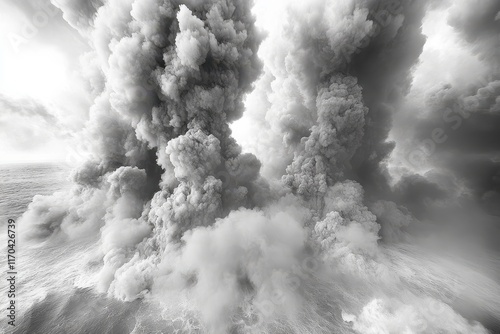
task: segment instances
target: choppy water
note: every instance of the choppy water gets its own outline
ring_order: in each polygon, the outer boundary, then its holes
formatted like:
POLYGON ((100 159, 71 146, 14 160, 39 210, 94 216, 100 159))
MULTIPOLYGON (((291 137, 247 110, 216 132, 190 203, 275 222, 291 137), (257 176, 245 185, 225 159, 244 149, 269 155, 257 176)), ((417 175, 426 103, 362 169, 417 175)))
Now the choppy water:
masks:
MULTIPOLYGON (((8 325, 5 311, 1 312, 0 333, 59 334, 90 333, 169 333, 158 329, 166 326, 154 320, 152 306, 142 303, 125 303, 114 300, 96 292, 91 288, 99 263, 93 263, 89 258, 95 250, 95 240, 88 239, 60 246, 22 244, 18 236, 16 242, 16 268, 18 272, 16 286, 16 328, 8 325)), ((70 186, 68 179, 71 170, 65 166, 50 164, 16 164, 14 165, 0 165, 0 225, 2 229, 0 240, 1 244, 6 246, 6 223, 9 218, 17 220, 27 208, 34 195, 48 195, 70 186)), ((6 253, 0 254, 0 265, 2 276, 0 287, 2 310, 7 302, 7 288, 4 277, 7 270, 6 253)))
POLYGON ((48 195, 58 190, 62 190, 69 185, 68 180, 70 169, 64 165, 50 164, 10 164, 6 165, 0 165, 0 214, 1 224, 5 224, 6 219, 16 219, 24 212, 35 194, 48 195))
MULTIPOLYGON (((175 319, 166 314, 167 311, 151 301, 122 302, 108 297, 95 291, 94 286, 103 261, 96 253, 98 241, 97 237, 60 244, 24 244, 17 241, 16 263, 17 271, 16 294, 17 326, 13 328, 7 324, 5 311, 1 313, 0 333, 59 334, 97 334, 188 333, 201 333, 195 325, 190 324, 191 315, 175 319)), ((0 226, 2 230, 0 243, 6 244, 6 222, 8 218, 18 219, 36 194, 47 195, 70 186, 67 179, 71 170, 63 166, 41 164, 37 165, 0 165, 0 226)), ((416 259, 422 259, 421 255, 407 254, 407 250, 396 249, 386 253, 393 259, 396 266, 394 270, 399 271, 403 268, 416 268, 415 272, 421 272, 421 281, 429 280, 420 285, 430 292, 435 290, 434 283, 447 274, 438 275, 441 264, 436 265, 434 269, 422 266, 416 259)), ((494 310, 486 313, 490 319, 479 316, 473 316, 473 310, 466 310, 471 316, 491 328, 498 327, 498 318, 495 314, 499 307, 500 300, 495 300, 499 293, 492 293, 490 299, 487 294, 495 290, 489 286, 476 288, 483 293, 482 301, 492 299, 485 307, 494 310)), ((2 276, 0 287, 2 310, 6 304, 7 287, 2 276)), ((2 273, 6 272, 6 252, 0 255, 0 266, 2 273)), ((431 293, 439 296, 439 291, 431 293)), ((344 289, 340 286, 339 294, 344 289)), ((345 332, 352 332, 346 328, 345 332)), ((491 286, 496 287, 493 281, 491 286)))

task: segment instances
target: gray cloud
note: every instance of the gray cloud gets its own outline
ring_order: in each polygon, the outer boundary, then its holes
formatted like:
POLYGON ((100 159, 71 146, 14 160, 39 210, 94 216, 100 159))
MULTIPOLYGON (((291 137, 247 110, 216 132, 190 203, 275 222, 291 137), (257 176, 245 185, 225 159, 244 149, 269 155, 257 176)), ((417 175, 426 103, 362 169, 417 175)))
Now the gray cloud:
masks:
POLYGON ((2 136, 4 143, 23 151, 30 151, 47 143, 55 137, 63 138, 70 136, 61 124, 58 118, 48 111, 46 106, 30 98, 16 98, 10 97, 0 94, 0 107, 2 111, 0 118, 0 126, 2 129, 2 136))
MULTIPOLYGON (((81 32, 93 49, 84 58, 94 101, 84 132, 93 157, 74 173, 75 186, 70 191, 47 197, 36 197, 21 221, 22 236, 30 240, 66 241, 89 235, 99 236, 100 269, 97 289, 126 302, 148 296, 164 304, 173 303, 181 314, 180 299, 186 299, 206 332, 223 333, 242 329, 251 318, 262 317, 264 331, 279 327, 288 332, 316 331, 361 331, 370 326, 370 311, 376 319, 388 312, 382 307, 372 309, 374 294, 399 311, 387 316, 387 323, 406 323, 413 315, 404 311, 411 308, 422 319, 426 303, 443 303, 437 290, 450 290, 451 279, 440 272, 430 284, 425 269, 429 261, 422 255, 400 250, 394 243, 413 240, 408 230, 421 217, 410 213, 424 211, 429 200, 443 199, 439 177, 408 175, 391 189, 386 162, 395 144, 387 142, 393 111, 398 108, 409 90, 412 70, 426 42, 420 30, 427 6, 424 1, 315 1, 288 6, 287 22, 278 35, 271 34, 265 44, 273 46, 262 62, 256 56, 262 37, 256 29, 250 1, 217 1, 112 0, 102 3, 92 1, 88 7, 71 0, 60 5, 66 19, 81 32), (258 114, 266 132, 260 143, 266 145, 258 157, 243 151, 231 135, 229 123, 241 117, 244 109, 243 99, 257 84, 258 106, 265 106, 258 114), (273 178, 263 179, 259 170, 270 161, 273 178), (401 262, 410 262, 416 277, 409 277, 401 262)), ((446 313, 459 332, 486 332, 482 326, 465 320, 451 308, 446 313)), ((443 329, 441 319, 430 319, 429 328, 443 329)), ((492 103, 479 92, 482 103, 492 103)))
POLYGON ((457 189, 471 200, 486 208, 488 213, 498 214, 494 208, 498 203, 498 189, 495 175, 499 172, 498 165, 499 139, 497 133, 498 123, 498 102, 500 98, 498 86, 500 75, 498 58, 500 25, 495 16, 500 9, 499 4, 495 1, 486 1, 472 8, 472 2, 460 1, 449 5, 451 9, 448 18, 450 25, 463 37, 465 45, 470 48, 488 70, 487 76, 472 80, 466 87, 454 82, 450 82, 441 88, 427 93, 425 104, 427 111, 424 116, 408 116, 405 122, 412 125, 409 133, 414 133, 407 150, 408 158, 414 164, 428 164, 435 167, 440 174, 452 176, 454 185, 448 185, 443 188, 453 197, 457 189))

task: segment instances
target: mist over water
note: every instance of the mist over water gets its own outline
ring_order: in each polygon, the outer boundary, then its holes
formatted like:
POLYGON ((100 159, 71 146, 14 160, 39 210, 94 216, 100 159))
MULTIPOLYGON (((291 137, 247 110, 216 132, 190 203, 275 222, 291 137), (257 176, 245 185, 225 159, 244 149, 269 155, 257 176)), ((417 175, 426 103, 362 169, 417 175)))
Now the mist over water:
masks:
MULTIPOLYGON (((18 333, 198 333, 204 331, 195 305, 189 305, 189 301, 173 297, 175 301, 162 303, 152 298, 146 298, 139 301, 125 302, 112 298, 95 290, 102 261, 97 251, 98 238, 92 236, 84 239, 61 244, 59 240, 37 244, 24 242, 18 246, 19 254, 19 323, 15 331, 6 328, 7 332, 18 333)), ((491 264, 492 272, 481 274, 485 267, 479 263, 471 263, 454 256, 437 256, 430 247, 426 252, 421 246, 401 246, 384 248, 386 271, 384 275, 397 275, 403 279, 396 284, 404 286, 409 299, 419 300, 420 306, 407 310, 418 332, 433 333, 432 327, 428 332, 426 320, 441 321, 450 316, 452 321, 441 328, 446 332, 452 332, 452 326, 466 326, 467 321, 456 316, 449 308, 435 301, 442 299, 450 306, 461 311, 472 319, 480 320, 491 326, 497 326, 496 313, 499 307, 499 288, 494 279, 497 272, 498 262, 491 264), (416 312, 421 312, 426 315, 421 319, 416 312), (424 290, 425 296, 420 298, 424 290)), ((293 330, 297 332, 309 330, 324 322, 318 333, 324 333, 327 329, 339 333, 357 333, 346 320, 351 319, 344 309, 365 308, 364 320, 366 324, 360 323, 358 332, 382 333, 386 327, 376 328, 374 322, 385 321, 392 324, 397 331, 408 324, 399 324, 391 318, 397 315, 385 298, 399 298, 400 289, 390 285, 384 288, 374 276, 368 282, 362 278, 347 277, 335 270, 328 270, 328 280, 324 281, 325 269, 318 268, 318 263, 306 261, 288 274, 288 286, 302 285, 303 280, 310 280, 310 285, 302 286, 301 295, 315 301, 316 307, 309 316, 321 318, 302 319, 303 324, 293 330)), ((13 207, 3 212, 13 217, 20 215, 35 193, 45 194, 66 189, 69 169, 54 165, 3 165, 3 174, 13 186, 5 195, 11 201, 18 201, 21 211, 13 207)), ((289 333, 290 327, 277 323, 268 330, 273 333, 289 333)), ((271 306, 280 307, 282 295, 273 296, 271 306)), ((262 320, 248 318, 242 323, 255 324, 262 320)), ((239 332, 240 326, 233 326, 233 332, 239 332)))
MULTIPOLYGON (((137 303, 123 303, 109 298, 96 292, 93 286, 99 263, 92 255, 95 250, 96 238, 90 238, 70 244, 42 244, 18 243, 17 252, 18 275, 17 292, 18 322, 14 330, 2 322, 2 328, 7 333, 133 333, 135 328, 136 333, 174 333, 174 329, 166 330, 171 325, 150 314, 161 313, 161 309, 137 303)), ((58 191, 64 191, 70 185, 69 178, 72 169, 64 164, 38 163, 0 165, 0 177, 2 205, 2 225, 5 229, 7 219, 18 219, 27 208, 35 195, 46 196, 58 191)), ((0 262, 2 268, 6 267, 6 259, 2 258, 0 262)), ((6 289, 2 284, 1 291, 2 296, 6 296, 6 289)), ((6 235, 2 232, 2 242, 6 242, 6 235)))
POLYGON ((49 195, 56 191, 61 191, 69 186, 70 167, 59 164, 6 164, 0 165, 0 183, 2 194, 0 198, 0 206, 1 224, 6 224, 6 220, 10 218, 15 219, 19 218, 27 208, 29 203, 32 201, 34 195, 49 195))
MULTIPOLYGON (((429 11, 441 9, 450 14, 450 25, 492 71, 473 87, 434 87, 422 97, 430 110, 450 103, 468 101, 467 107, 481 105, 478 114, 495 110, 496 99, 483 97, 497 88, 498 42, 489 38, 498 28, 490 12, 500 10, 496 2, 488 1, 476 12, 471 12, 467 1, 447 2, 369 0, 276 2, 276 29, 264 33, 256 24, 255 5, 248 1, 101 0, 56 2, 68 23, 84 37, 92 50, 81 59, 93 101, 81 138, 90 158, 71 172, 71 182, 56 181, 67 172, 59 166, 2 166, 2 206, 8 217, 18 217, 19 324, 16 333, 487 333, 500 325, 500 263, 498 253, 483 240, 487 225, 495 220, 496 188, 472 177, 473 167, 439 162, 455 150, 453 139, 436 149, 434 158, 415 168, 413 158, 394 175, 394 163, 402 159, 396 146, 412 147, 408 137, 393 142, 392 120, 397 110, 411 109, 415 69, 425 53, 426 38, 421 27, 429 11), (255 139, 242 147, 237 140, 238 118, 255 139)), ((468 126, 481 128, 480 119, 468 126)))

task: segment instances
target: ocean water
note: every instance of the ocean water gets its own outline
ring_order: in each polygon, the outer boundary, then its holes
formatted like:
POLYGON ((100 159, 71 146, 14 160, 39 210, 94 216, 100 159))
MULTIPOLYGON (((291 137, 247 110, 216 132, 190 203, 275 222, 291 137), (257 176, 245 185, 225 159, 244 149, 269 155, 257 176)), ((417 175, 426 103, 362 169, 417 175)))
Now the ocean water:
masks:
POLYGON ((7 219, 17 219, 24 212, 31 201, 34 195, 49 195, 55 191, 62 190, 69 186, 68 180, 71 169, 65 165, 57 164, 9 164, 5 165, 0 165, 0 214, 1 224, 5 224, 7 219))
MULTIPOLYGON (((94 282, 100 263, 89 258, 95 252, 97 239, 85 239, 74 242, 55 245, 43 244, 24 244, 17 235, 16 244, 16 327, 7 324, 6 310, 1 312, 0 333, 56 334, 99 333, 121 334, 126 333, 173 333, 174 329, 157 320, 158 311, 154 306, 144 302, 136 302, 126 303, 114 300, 93 290, 94 282)), ((11 165, 0 165, 0 215, 2 231, 0 241, 6 246, 7 219, 18 219, 27 208, 34 195, 49 195, 56 191, 60 191, 69 187, 70 168, 63 165, 47 164, 15 164, 11 165)), ((6 278, 2 277, 0 287, 2 310, 8 304, 6 278)), ((0 257, 0 265, 2 276, 6 276, 7 266, 7 255, 5 251, 0 257)))
MULTIPOLYGON (((1 312, 0 333, 57 334, 162 334, 205 333, 197 323, 198 316, 188 313, 180 316, 178 311, 171 312, 156 301, 149 299, 131 302, 124 302, 111 298, 95 289, 99 271, 102 266, 102 259, 99 255, 99 243, 98 236, 67 242, 55 243, 24 243, 18 238, 16 242, 16 327, 7 325, 6 311, 1 312)), ((0 202, 1 228, 0 241, 6 246, 6 223, 8 218, 17 219, 25 212, 34 195, 49 195, 56 191, 61 191, 70 187, 69 177, 70 169, 59 165, 38 164, 34 165, 0 165, 0 202)), ((403 273, 410 278, 405 284, 409 291, 416 293, 423 291, 437 297, 443 293, 439 289, 441 280, 453 280, 457 276, 439 272, 451 267, 442 262, 422 261, 425 256, 413 254, 411 250, 394 248, 386 251, 395 272, 403 273), (416 276, 410 273, 419 273, 418 280, 416 276)), ((479 320, 494 333, 500 332, 492 328, 499 328, 498 312, 500 305, 498 286, 494 281, 485 280, 480 277, 470 279, 478 286, 472 286, 474 296, 479 296, 475 308, 462 310, 470 319, 479 320), (490 309, 487 317, 473 314, 481 308, 490 309)), ((2 277, 0 287, 2 310, 7 302, 6 278, 2 277)), ((349 282, 338 282, 336 295, 341 296, 348 291, 349 282)), ((6 251, 0 258, 1 272, 5 275, 7 267, 6 251)), ((337 303, 337 299, 330 299, 320 295, 314 295, 313 300, 324 300, 325 304, 337 303)), ((460 309, 460 298, 452 304, 455 309, 460 309)), ((344 328, 343 333, 354 333, 345 326, 339 326, 344 328)), ((291 332, 279 330, 271 333, 282 334, 291 332)), ((465 273, 461 268, 455 273, 465 273)), ((338 324, 342 319, 335 319, 338 324)))

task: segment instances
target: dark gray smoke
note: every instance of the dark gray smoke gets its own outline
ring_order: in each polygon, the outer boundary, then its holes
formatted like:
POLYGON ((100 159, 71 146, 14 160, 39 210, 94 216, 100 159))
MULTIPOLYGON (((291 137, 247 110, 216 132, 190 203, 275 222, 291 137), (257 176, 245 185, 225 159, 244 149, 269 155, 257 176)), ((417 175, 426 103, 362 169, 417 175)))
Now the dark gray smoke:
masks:
MULTIPOLYGON (((439 293, 454 290, 450 272, 426 272, 426 252, 391 244, 414 241, 406 229, 420 222, 410 212, 421 210, 423 197, 441 198, 439 186, 412 173, 392 188, 387 163, 394 146, 388 139, 393 114, 402 105, 410 88, 412 68, 417 62, 425 42, 420 28, 428 7, 425 1, 323 0, 283 4, 284 20, 281 29, 264 36, 256 30, 251 2, 243 0, 112 0, 104 1, 58 1, 66 20, 86 38, 92 50, 82 58, 94 101, 84 133, 91 158, 73 173, 74 187, 70 192, 35 198, 21 220, 24 238, 66 243, 85 236, 98 236, 99 260, 98 290, 126 302, 140 299, 160 301, 168 318, 193 317, 192 326, 211 333, 244 332, 274 333, 377 332, 387 333, 452 331, 485 334, 486 328, 456 312, 439 293), (229 124, 243 116, 245 98, 249 93, 247 108, 251 119, 247 123, 254 131, 257 156, 244 152, 232 136, 229 124), (256 56, 261 42, 264 51, 262 60, 256 56)), ((465 286, 475 280, 482 286, 474 286, 464 300, 480 300, 490 312, 499 308, 485 290, 498 286, 484 275, 460 280, 465 286)), ((467 274, 475 269, 458 265, 467 274)), ((447 263, 443 268, 457 270, 447 263)))

